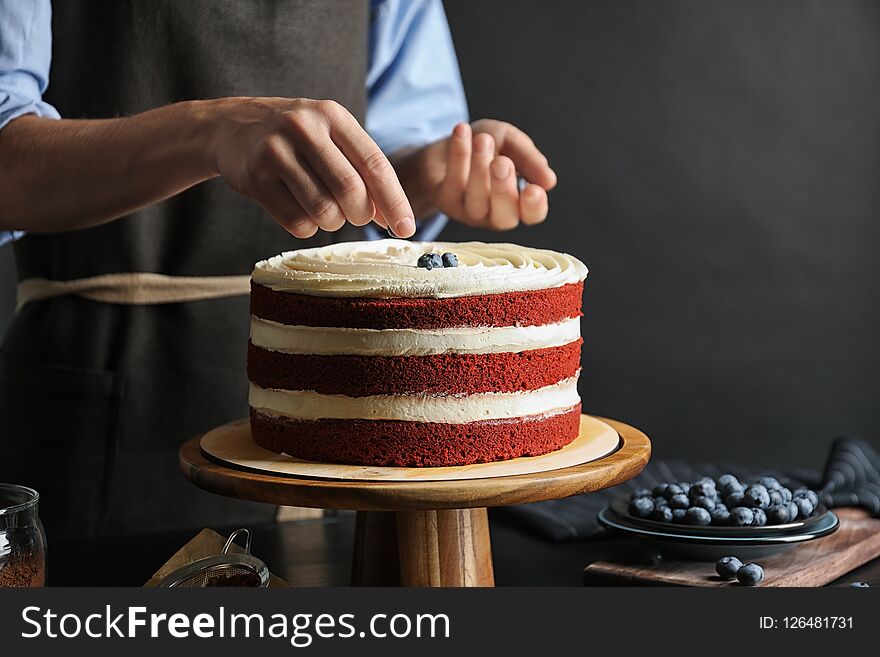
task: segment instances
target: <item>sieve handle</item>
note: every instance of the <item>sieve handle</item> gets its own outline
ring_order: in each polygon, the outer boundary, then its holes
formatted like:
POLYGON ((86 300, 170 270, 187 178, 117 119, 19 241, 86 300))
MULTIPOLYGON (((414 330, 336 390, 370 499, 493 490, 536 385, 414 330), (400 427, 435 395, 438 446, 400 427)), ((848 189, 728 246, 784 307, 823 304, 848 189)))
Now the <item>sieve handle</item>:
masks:
POLYGON ((241 528, 232 532, 228 538, 224 546, 221 554, 227 554, 235 540, 241 533, 246 535, 245 551, 246 555, 251 553, 251 544, 252 536, 250 530, 246 528, 241 528))

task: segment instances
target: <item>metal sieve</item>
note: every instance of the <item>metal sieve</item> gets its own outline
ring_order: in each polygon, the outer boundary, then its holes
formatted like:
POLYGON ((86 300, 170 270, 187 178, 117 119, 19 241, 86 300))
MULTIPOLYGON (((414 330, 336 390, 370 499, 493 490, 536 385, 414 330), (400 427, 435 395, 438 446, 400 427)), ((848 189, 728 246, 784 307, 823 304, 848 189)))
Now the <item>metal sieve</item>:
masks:
POLYGON ((265 563, 250 554, 252 533, 244 527, 233 532, 228 538, 220 555, 199 559, 170 573, 159 582, 158 587, 191 588, 224 587, 268 587, 269 572, 265 563), (235 540, 241 533, 246 535, 244 553, 230 553, 229 551, 235 540))

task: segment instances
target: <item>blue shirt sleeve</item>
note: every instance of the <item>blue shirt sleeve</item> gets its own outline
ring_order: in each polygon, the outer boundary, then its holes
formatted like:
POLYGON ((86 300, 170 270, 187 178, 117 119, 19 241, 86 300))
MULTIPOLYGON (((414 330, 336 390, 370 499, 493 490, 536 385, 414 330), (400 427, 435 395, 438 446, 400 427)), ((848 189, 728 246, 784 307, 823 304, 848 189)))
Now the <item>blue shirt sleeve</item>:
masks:
MULTIPOLYGON (((0 0, 0 131, 12 120, 26 114, 32 114, 52 118, 61 118, 55 109, 41 98, 47 87, 51 56, 51 0, 0 0)), ((25 234, 18 231, 0 231, 0 246, 25 234)))
MULTIPOLYGON (((367 79, 368 97, 366 129, 384 152, 391 153, 406 147, 417 147, 448 136, 457 122, 468 121, 467 106, 454 48, 441 0, 373 0, 370 36, 370 59, 367 79)), ((443 214, 419 219, 415 239, 430 241, 436 238, 448 219, 443 214)), ((368 239, 387 237, 381 228, 371 224, 363 228, 368 239)))

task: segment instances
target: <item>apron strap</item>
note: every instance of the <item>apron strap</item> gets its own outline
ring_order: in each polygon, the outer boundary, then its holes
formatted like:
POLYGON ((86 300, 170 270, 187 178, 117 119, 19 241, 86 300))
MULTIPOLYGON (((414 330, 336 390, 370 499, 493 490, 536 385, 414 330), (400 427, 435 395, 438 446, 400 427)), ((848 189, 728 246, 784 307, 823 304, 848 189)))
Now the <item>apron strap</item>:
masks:
POLYGON ((154 273, 135 272, 107 274, 67 281, 57 281, 41 278, 29 278, 18 283, 16 312, 29 302, 47 299, 72 294, 91 300, 105 303, 141 305, 175 303, 218 298, 248 295, 250 290, 250 275, 190 277, 165 275, 154 273))

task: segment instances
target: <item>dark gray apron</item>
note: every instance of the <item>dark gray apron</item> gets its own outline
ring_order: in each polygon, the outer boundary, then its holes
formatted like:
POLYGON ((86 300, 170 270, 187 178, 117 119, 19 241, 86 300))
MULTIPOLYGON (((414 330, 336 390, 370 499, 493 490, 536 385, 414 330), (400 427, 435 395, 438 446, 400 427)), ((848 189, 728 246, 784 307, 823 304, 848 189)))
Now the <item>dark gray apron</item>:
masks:
MULTIPOLYGON (((187 438, 247 414, 245 359, 249 319, 247 297, 145 306, 112 305, 66 296, 27 304, 16 316, 5 339, 0 367, 0 479, 31 485, 41 493, 41 512, 50 541, 178 528, 228 525, 272 519, 275 508, 221 497, 201 491, 183 479, 177 464, 177 449, 187 438)), ((111 3, 66 0, 54 4, 52 71, 47 99, 67 118, 121 117, 180 100, 232 96, 280 96, 336 99, 361 120, 365 110, 368 1, 247 0, 117 0, 111 3)), ((256 261, 305 244, 284 232, 257 206, 214 179, 155 206, 97 228, 49 235, 28 235, 14 246, 19 276, 66 280, 116 272, 149 272, 185 276, 247 275, 256 261)), ((309 243, 331 240, 325 233, 309 243)))

